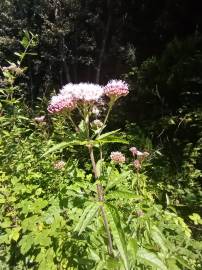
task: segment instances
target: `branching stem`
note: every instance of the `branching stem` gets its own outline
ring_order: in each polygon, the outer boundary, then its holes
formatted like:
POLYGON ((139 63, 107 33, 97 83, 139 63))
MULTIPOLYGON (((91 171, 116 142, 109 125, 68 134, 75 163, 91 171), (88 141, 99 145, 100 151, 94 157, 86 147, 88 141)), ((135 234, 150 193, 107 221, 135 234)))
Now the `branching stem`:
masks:
POLYGON ((68 117, 71 123, 75 129, 76 133, 77 132, 79 131, 79 127, 76 125, 74 121, 70 115, 68 115, 68 117))
MULTIPOLYGON (((108 242, 108 249, 109 255, 113 255, 113 248, 111 235, 109 226, 107 218, 105 211, 105 210, 102 204, 101 203, 100 208, 101 212, 105 228, 107 234, 108 242)), ((90 145, 88 146, 91 162, 92 162, 93 170, 95 178, 96 179, 98 179, 98 174, 96 166, 96 162, 95 161, 93 149, 92 145, 90 145)), ((101 183, 97 183, 96 185, 97 189, 98 201, 102 203, 104 203, 104 192, 103 187, 101 183)))

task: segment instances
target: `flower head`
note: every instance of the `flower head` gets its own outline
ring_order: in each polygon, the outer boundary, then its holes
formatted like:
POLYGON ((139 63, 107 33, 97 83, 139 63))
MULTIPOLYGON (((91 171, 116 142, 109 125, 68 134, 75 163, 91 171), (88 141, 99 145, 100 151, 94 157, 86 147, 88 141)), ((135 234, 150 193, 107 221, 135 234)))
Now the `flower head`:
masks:
POLYGON ((122 96, 126 96, 129 92, 128 88, 128 84, 125 82, 121 80, 112 80, 107 83, 107 84, 104 88, 105 95, 111 98, 118 98, 122 96))
POLYGON ((65 110, 67 111, 71 111, 75 109, 76 105, 76 101, 69 95, 65 95, 59 94, 57 95, 52 97, 52 98, 48 107, 49 114, 50 113, 57 113, 65 110))
POLYGON ((61 160, 62 161, 56 161, 54 164, 54 169, 60 170, 64 168, 65 164, 65 162, 61 160))
POLYGON ((86 103, 94 103, 99 102, 100 98, 102 97, 104 93, 103 89, 100 85, 89 83, 70 84, 72 83, 65 85, 60 91, 61 94, 64 95, 69 95, 76 100, 79 101, 86 103))
POLYGON ((110 157, 113 162, 120 164, 125 162, 125 157, 121 152, 115 151, 117 152, 111 152, 111 153, 110 157))

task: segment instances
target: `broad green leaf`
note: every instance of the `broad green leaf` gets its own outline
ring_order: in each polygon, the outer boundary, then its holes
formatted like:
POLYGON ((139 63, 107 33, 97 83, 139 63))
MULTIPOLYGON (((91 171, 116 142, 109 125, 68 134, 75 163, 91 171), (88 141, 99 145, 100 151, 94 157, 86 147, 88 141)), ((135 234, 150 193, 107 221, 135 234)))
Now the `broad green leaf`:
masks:
POLYGON ((115 270, 119 269, 123 269, 123 267, 121 267, 122 261, 118 260, 116 259, 118 258, 111 258, 111 257, 107 260, 106 261, 106 269, 115 270))
POLYGON ((113 206, 107 203, 104 206, 104 208, 107 214, 107 217, 111 231, 114 241, 118 249, 123 260, 124 264, 126 270, 129 270, 129 265, 127 251, 126 242, 125 238, 124 233, 121 226, 120 219, 117 209, 113 206))
POLYGON ((32 246, 34 241, 33 236, 32 234, 26 234, 28 235, 24 235, 20 241, 19 244, 21 248, 20 248, 22 255, 23 255, 29 251, 32 246))
POLYGON ((13 228, 10 233, 9 235, 9 239, 11 239, 15 241, 17 241, 19 238, 20 234, 19 233, 21 229, 21 227, 15 227, 17 228, 13 228))
POLYGON ((9 218, 5 218, 3 221, 3 222, 0 223, 0 227, 3 228, 9 228, 10 227, 12 223, 10 219, 9 218))
POLYGON ((154 241, 161 249, 164 254, 167 254, 168 250, 165 243, 165 240, 160 230, 155 226, 153 226, 151 230, 151 236, 154 241))
POLYGON ((85 209, 75 229, 75 231, 79 231, 79 235, 81 234, 92 220, 96 214, 100 206, 97 203, 93 202, 94 203, 90 203, 85 209))
POLYGON ((0 204, 4 204, 6 202, 5 198, 1 193, 0 195, 0 204))
POLYGON ((21 41, 20 40, 21 45, 25 48, 29 45, 29 40, 25 35, 21 41))
POLYGON ((39 245, 42 246, 50 246, 51 244, 51 238, 49 236, 49 232, 50 234, 49 230, 45 230, 43 231, 38 231, 38 232, 35 237, 34 239, 34 243, 39 245))
POLYGON ((166 260, 166 264, 167 264, 169 270, 180 270, 180 269, 176 264, 176 260, 174 258, 170 258, 166 260))
POLYGON ((128 249, 130 252, 133 258, 136 257, 137 253, 138 247, 137 241, 133 238, 129 239, 127 247, 128 247, 128 249))
POLYGON ((140 248, 137 252, 137 256, 139 259, 141 263, 142 261, 142 260, 149 265, 152 266, 156 267, 159 270, 168 270, 168 269, 164 263, 165 262, 162 262, 158 256, 154 253, 144 248, 140 248))
POLYGON ((39 265, 38 270, 46 270, 44 269, 53 270, 57 270, 58 268, 56 264, 54 262, 55 253, 53 249, 53 247, 52 247, 47 250, 42 252, 41 256, 37 256, 37 260, 39 261, 39 265))

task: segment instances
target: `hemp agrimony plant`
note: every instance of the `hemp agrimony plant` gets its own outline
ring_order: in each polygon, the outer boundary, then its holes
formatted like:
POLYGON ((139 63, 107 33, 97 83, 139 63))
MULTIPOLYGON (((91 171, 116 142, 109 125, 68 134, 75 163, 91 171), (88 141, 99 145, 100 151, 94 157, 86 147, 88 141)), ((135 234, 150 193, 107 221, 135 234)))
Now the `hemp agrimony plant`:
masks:
MULTIPOLYGON (((111 80, 107 85, 103 87, 99 85, 89 83, 69 84, 66 85, 60 90, 58 95, 52 97, 48 107, 48 112, 51 114, 60 114, 68 119, 75 130, 75 138, 71 141, 63 142, 50 149, 46 154, 71 145, 84 145, 88 151, 93 170, 94 179, 95 179, 97 195, 97 203, 94 203, 85 209, 77 228, 80 234, 87 225, 88 221, 100 210, 104 225, 108 241, 108 251, 109 255, 113 256, 113 248, 112 235, 116 245, 124 262, 125 268, 128 270, 126 249, 123 237, 113 208, 105 202, 105 191, 102 182, 102 163, 104 162, 103 157, 102 146, 106 143, 114 142, 123 143, 127 143, 124 139, 119 136, 116 136, 117 130, 106 133, 103 133, 108 121, 109 115, 115 103, 120 97, 125 96, 129 93, 128 86, 126 82, 119 80, 111 80), (103 107, 106 112, 104 118, 99 120, 100 111, 103 111, 103 107), (74 117, 76 113, 80 115, 80 121, 79 125, 75 120, 74 117), (99 149, 99 158, 95 159, 94 148, 99 149), (113 234, 113 231, 117 231, 118 233, 113 234)), ((111 159, 114 163, 121 164, 125 162, 125 158, 123 154, 119 152, 111 152, 111 159)))
POLYGON ((16 79, 20 76, 23 76, 24 73, 27 69, 27 67, 23 67, 23 62, 26 56, 31 55, 36 55, 35 53, 31 52, 32 49, 37 46, 38 42, 38 36, 33 34, 32 32, 24 31, 24 35, 20 43, 22 47, 22 51, 14 53, 17 58, 18 59, 14 62, 7 61, 8 65, 8 66, 1 67, 1 70, 3 74, 4 79, 0 82, 0 87, 2 83, 2 87, 3 86, 0 90, 0 96, 3 101, 4 99, 4 103, 11 104, 17 103, 17 101, 15 97, 15 94, 20 92, 20 90, 19 86, 15 84, 16 79))

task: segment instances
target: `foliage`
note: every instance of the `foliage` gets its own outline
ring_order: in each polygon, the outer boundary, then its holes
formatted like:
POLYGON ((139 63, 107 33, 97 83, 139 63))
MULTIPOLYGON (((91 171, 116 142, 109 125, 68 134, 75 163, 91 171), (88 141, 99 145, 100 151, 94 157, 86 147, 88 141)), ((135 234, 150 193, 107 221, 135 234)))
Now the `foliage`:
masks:
MULTIPOLYGON (((156 191, 150 187, 154 184, 147 174, 149 165, 145 159, 140 170, 135 170, 126 145, 124 149, 127 156, 127 162, 123 164, 117 164, 108 159, 108 143, 127 143, 127 137, 122 137, 119 130, 103 133, 107 118, 103 125, 100 129, 89 129, 92 118, 87 114, 91 112, 91 107, 79 125, 79 132, 74 132, 64 115, 55 115, 52 120, 54 126, 54 130, 47 115, 42 121, 31 118, 23 102, 12 97, 12 111, 6 98, 3 98, 0 118, 2 127, 0 139, 1 165, 0 179, 1 183, 0 192, 1 211, 0 216, 0 243, 1 247, 0 256, 2 269, 107 269, 160 269, 164 270, 183 269, 201 269, 201 243, 191 238, 191 230, 180 216, 176 212, 171 206, 163 207, 155 201, 156 191), (98 159, 95 165, 92 156, 92 148, 94 148, 94 157, 98 159), (92 164, 89 163, 88 150, 90 150, 92 164), (102 146, 102 157, 98 158, 100 154, 99 146, 102 146)), ((189 218, 195 222, 200 222, 199 217, 194 214, 189 218)), ((10 89, 10 84, 3 88, 4 94, 10 89)))

